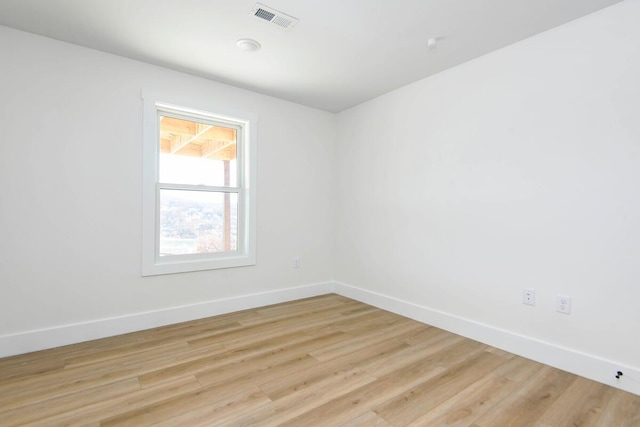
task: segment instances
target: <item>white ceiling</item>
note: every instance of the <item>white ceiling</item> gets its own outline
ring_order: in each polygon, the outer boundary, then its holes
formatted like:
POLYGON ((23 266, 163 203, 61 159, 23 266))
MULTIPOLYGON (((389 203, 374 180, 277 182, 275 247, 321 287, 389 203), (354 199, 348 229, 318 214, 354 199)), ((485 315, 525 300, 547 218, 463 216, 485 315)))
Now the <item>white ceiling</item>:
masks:
POLYGON ((613 4, 622 0, 271 0, 260 0, 263 4, 298 18, 300 22, 289 31, 249 15, 256 0, 0 0, 0 24, 76 44, 190 73, 332 112, 338 112, 389 91, 613 4), (262 43, 262 49, 254 54, 238 50, 236 41, 242 38, 252 38, 262 43), (429 49, 426 43, 432 36, 438 39, 437 48, 429 49))

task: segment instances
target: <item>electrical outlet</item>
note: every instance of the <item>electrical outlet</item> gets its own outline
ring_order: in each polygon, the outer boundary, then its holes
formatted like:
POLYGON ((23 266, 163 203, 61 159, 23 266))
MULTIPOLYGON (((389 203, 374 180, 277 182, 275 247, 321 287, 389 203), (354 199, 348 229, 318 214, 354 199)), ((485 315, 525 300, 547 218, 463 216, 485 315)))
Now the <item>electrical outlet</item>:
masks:
POLYGON ((556 304, 556 311, 562 313, 566 314, 570 314, 571 312, 571 297, 569 296, 557 295, 556 304))
POLYGON ((294 257, 293 260, 293 266, 296 270, 297 269, 301 267, 301 261, 300 257, 294 257))
POLYGON ((534 306, 535 306, 535 290, 530 288, 524 288, 522 296, 523 300, 523 304, 534 306))

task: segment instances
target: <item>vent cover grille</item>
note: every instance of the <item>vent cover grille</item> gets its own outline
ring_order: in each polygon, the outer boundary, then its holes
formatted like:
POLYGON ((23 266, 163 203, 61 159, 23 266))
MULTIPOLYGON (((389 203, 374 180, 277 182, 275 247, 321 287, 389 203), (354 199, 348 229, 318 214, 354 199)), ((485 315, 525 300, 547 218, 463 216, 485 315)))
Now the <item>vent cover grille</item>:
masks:
POLYGON ((288 30, 295 26, 299 20, 289 15, 285 14, 267 6, 260 3, 256 3, 253 8, 250 14, 262 20, 267 21, 271 23, 280 27, 288 30))

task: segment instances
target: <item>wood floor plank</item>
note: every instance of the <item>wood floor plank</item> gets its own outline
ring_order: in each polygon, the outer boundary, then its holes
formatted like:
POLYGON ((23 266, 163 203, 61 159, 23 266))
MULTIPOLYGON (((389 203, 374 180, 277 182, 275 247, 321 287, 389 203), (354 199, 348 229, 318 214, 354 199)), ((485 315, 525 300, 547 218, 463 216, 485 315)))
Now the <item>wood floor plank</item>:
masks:
POLYGON ((350 352, 316 365, 312 371, 303 376, 295 374, 286 376, 264 383, 260 387, 266 392, 268 396, 275 400, 292 393, 297 392, 311 386, 328 375, 338 374, 342 371, 356 368, 365 370, 376 377, 382 376, 400 367, 405 366, 431 355, 444 347, 434 346, 433 351, 428 344, 439 340, 439 336, 456 338, 444 344, 452 345, 464 339, 448 333, 437 335, 433 333, 432 341, 427 340, 421 345, 410 346, 405 342, 415 337, 415 331, 411 330, 399 335, 387 336, 385 340, 378 342, 372 340, 369 346, 362 348, 349 346, 350 352), (412 350, 408 354, 407 349, 412 350))
POLYGON ((123 427, 131 426, 136 427, 156 424, 179 417, 188 412, 197 412, 203 408, 220 410, 239 401, 250 400, 264 396, 260 389, 240 390, 223 390, 219 387, 210 387, 193 392, 185 393, 158 403, 141 407, 101 421, 100 425, 104 427, 110 427, 114 426, 123 427))
POLYGON ((572 425, 587 427, 640 427, 640 396, 603 385, 465 338, 341 296, 326 295, 262 307, 28 354, 0 359, 0 426, 145 426, 149 425, 186 426, 380 426, 458 426, 481 427, 510 426, 561 427, 572 425))
POLYGON ((424 412, 428 412, 434 409, 439 405, 490 373, 504 361, 502 357, 483 351, 450 367, 440 374, 424 382, 389 400, 374 410, 377 414, 394 425, 407 425, 421 416, 424 412))
POLYGON ((621 427, 636 427, 640 426, 640 396, 635 395, 617 390, 615 390, 612 397, 605 406, 602 413, 594 425, 598 427, 620 426, 621 427))
POLYGON ((340 427, 394 427, 379 416, 373 412, 366 412, 356 418, 341 425, 340 427))
POLYGON ((500 411, 492 411, 476 420, 475 424, 481 427, 492 427, 500 425, 533 425, 541 416, 577 378, 576 376, 550 367, 545 366, 528 379, 517 392, 506 398, 500 406, 500 411))
POLYGON ((549 425, 589 427, 595 425, 602 412, 604 405, 605 407, 613 396, 613 389, 605 385, 601 384, 581 378, 576 378, 572 385, 563 392, 560 396, 542 416, 540 421, 549 425))
POLYGON ((323 337, 307 337, 307 340, 284 345, 276 349, 238 360, 232 363, 228 363, 214 369, 208 369, 196 375, 197 379, 204 385, 208 385, 230 380, 235 377, 253 373, 259 373, 263 374, 269 369, 282 363, 286 363, 292 369, 295 363, 305 361, 310 366, 314 366, 318 364, 317 360, 309 355, 315 348, 331 345, 335 343, 341 343, 343 346, 350 335, 339 333, 334 333, 323 337))
MULTIPOLYGON (((120 346, 103 350, 98 353, 77 355, 65 359, 65 367, 67 368, 89 364, 95 366, 99 361, 103 361, 108 364, 114 359, 122 359, 123 357, 130 356, 134 357, 140 353, 147 353, 151 348, 155 349, 164 346, 176 346, 176 336, 171 335, 146 341, 129 343, 125 346, 120 346)), ((228 331, 241 329, 242 325, 237 322, 228 322, 219 326, 203 329, 201 328, 197 330, 196 337, 210 337, 228 331)), ((185 333, 189 331, 181 331, 181 337, 185 333)), ((180 344, 185 344, 181 340, 180 344)))
POLYGON ((336 358, 362 348, 366 348, 372 344, 385 340, 390 337, 411 333, 412 334, 416 331, 424 328, 424 326, 412 321, 405 321, 401 322, 395 322, 384 329, 377 327, 367 331, 361 331, 356 334, 347 346, 340 343, 329 346, 310 352, 312 356, 320 361, 325 361, 336 358))
POLYGON ((304 331, 311 332, 325 333, 339 331, 344 331, 355 323, 361 324, 370 330, 375 329, 372 322, 383 322, 387 319, 396 319, 391 317, 382 310, 374 307, 366 306, 359 309, 349 310, 345 312, 340 311, 340 316, 329 322, 308 325, 304 331))
POLYGON ((140 382, 143 387, 146 387, 166 381, 170 381, 181 376, 188 375, 193 375, 241 361, 247 358, 259 356, 282 347, 287 344, 292 345, 312 338, 307 335, 294 331, 294 332, 279 336, 260 340, 250 345, 245 345, 238 347, 228 348, 224 351, 218 351, 211 354, 203 354, 202 357, 184 362, 171 365, 139 376, 140 382))
POLYGON ((412 427, 429 426, 465 427, 470 425, 481 416, 492 410, 505 398, 516 390, 519 384, 504 377, 496 375, 485 375, 479 380, 458 392, 430 410, 425 409, 419 417, 406 425, 412 427))
POLYGON ((249 311, 260 315, 262 319, 279 318, 285 318, 305 313, 309 313, 327 308, 339 308, 342 310, 349 310, 355 307, 360 307, 362 306, 353 300, 333 294, 281 303, 259 308, 249 311))
POLYGON ((173 396, 195 391, 201 388, 199 382, 193 377, 184 377, 170 383, 164 383, 156 387, 141 389, 132 393, 118 394, 110 396, 104 395, 102 399, 91 403, 84 402, 82 406, 72 411, 66 411, 49 416, 38 421, 39 426, 55 426, 59 425, 72 426, 86 426, 94 423, 99 424, 100 420, 127 412, 136 407, 149 406, 168 399, 173 396))
POLYGON ((320 312, 326 310, 337 313, 340 319, 340 315, 347 316, 357 315, 358 310, 375 310, 374 307, 367 306, 363 307, 353 300, 343 299, 322 299, 320 300, 310 299, 290 302, 253 310, 248 313, 238 321, 245 326, 259 325, 267 322, 274 321, 291 319, 292 317, 303 316, 320 312))
POLYGON ((459 361, 482 351, 483 347, 474 342, 466 340, 463 338, 452 334, 446 336, 442 339, 425 346, 417 344, 404 349, 393 358, 383 359, 370 362, 363 366, 371 374, 379 378, 390 374, 399 369, 419 362, 441 367, 457 363, 459 361), (447 359, 447 355, 452 356, 447 359))
POLYGON ((76 393, 59 397, 53 396, 50 399, 32 404, 23 405, 16 409, 13 409, 2 413, 2 423, 7 423, 4 425, 25 425, 39 421, 35 424, 40 424, 39 420, 66 412, 72 412, 86 405, 90 405, 94 403, 113 396, 120 396, 127 393, 133 393, 141 389, 136 378, 130 378, 128 379, 119 381, 76 393))
POLYGON ((193 347, 206 346, 217 343, 222 342, 229 346, 242 346, 248 343, 252 343, 257 339, 264 340, 280 336, 283 329, 290 333, 303 331, 307 328, 320 325, 325 325, 337 320, 344 320, 345 316, 341 312, 342 306, 325 308, 321 310, 306 313, 302 312, 294 316, 283 318, 279 318, 247 326, 240 329, 208 337, 195 339, 191 339, 187 342, 193 347))
POLYGON ((445 368, 434 365, 432 361, 426 359, 398 369, 345 395, 338 399, 334 399, 282 424, 291 426, 300 425, 307 422, 312 425, 320 425, 324 422, 328 425, 339 425, 357 417, 390 400, 407 390, 443 372, 445 368))
POLYGON ((208 386, 231 381, 235 384, 240 384, 244 383, 253 387, 259 386, 261 381, 277 381, 280 377, 288 375, 295 375, 299 377, 305 377, 307 372, 312 371, 318 366, 319 362, 308 355, 299 355, 293 358, 287 358, 277 363, 272 362, 265 364, 262 368, 258 369, 252 366, 245 371, 240 371, 226 380, 222 380, 214 375, 204 374, 207 376, 198 375, 198 381, 203 386, 208 386))
POLYGON ((520 357, 514 356, 504 364, 496 370, 496 374, 502 376, 519 383, 523 383, 545 366, 543 364, 520 357))
POLYGON ((181 343, 180 349, 187 349, 188 352, 179 351, 173 347, 168 354, 166 347, 158 348, 146 355, 146 359, 131 361, 131 357, 126 357, 114 363, 104 366, 101 361, 97 362, 95 367, 91 365, 85 365, 61 370, 45 374, 40 377, 31 377, 21 382, 0 385, 0 395, 4 396, 0 412, 23 405, 27 402, 33 403, 47 399, 53 394, 59 397, 114 382, 123 379, 140 376, 177 363, 209 356, 210 351, 193 350, 185 343, 181 343))
POLYGON ((20 361, 20 356, 15 356, 5 361, 0 363, 0 381, 5 382, 14 379, 21 379, 27 377, 37 376, 49 372, 61 370, 65 367, 65 359, 59 356, 51 357, 47 357, 46 353, 38 352, 44 356, 40 359, 36 358, 27 358, 33 360, 28 360, 20 361))
POLYGON ((203 427, 211 427, 211 419, 215 419, 217 425, 222 425, 226 423, 230 420, 243 413, 267 406, 272 402, 258 388, 249 393, 241 393, 222 400, 212 405, 207 405, 184 412, 179 415, 154 424, 155 427, 172 427, 176 426, 203 427))
POLYGON ((351 370, 365 363, 383 359, 384 360, 394 357, 401 350, 408 347, 407 344, 394 338, 389 339, 359 350, 348 353, 342 356, 325 362, 321 362, 316 365, 314 369, 302 375, 296 372, 265 382, 260 385, 261 389, 274 401, 290 394, 299 392, 333 375, 338 375, 342 372, 351 370))
MULTIPOLYGON (((273 404, 257 411, 252 411, 231 421, 229 425, 240 426, 267 427, 277 427, 293 420, 327 402, 345 399, 349 393, 377 380, 361 370, 354 369, 349 371, 333 373, 310 385, 273 401, 273 404)), ((322 424, 306 424, 307 417, 303 415, 299 421, 295 421, 292 425, 324 425, 322 424)))
POLYGON ((414 335, 409 336, 404 340, 407 344, 412 345, 420 345, 428 342, 432 342, 440 338, 444 338, 446 336, 450 336, 455 335, 438 328, 425 325, 429 327, 416 331, 414 335))

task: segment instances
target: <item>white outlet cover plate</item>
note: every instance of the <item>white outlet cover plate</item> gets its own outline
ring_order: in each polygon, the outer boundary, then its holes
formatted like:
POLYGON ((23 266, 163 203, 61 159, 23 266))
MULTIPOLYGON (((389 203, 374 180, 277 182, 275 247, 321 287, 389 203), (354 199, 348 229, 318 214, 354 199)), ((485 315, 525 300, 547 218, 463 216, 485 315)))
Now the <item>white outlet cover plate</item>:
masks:
POLYGON ((524 290, 523 288, 522 300, 523 304, 535 306, 535 290, 530 288, 525 288, 524 290))
POLYGON ((556 311, 565 314, 570 314, 571 312, 571 297, 562 295, 557 295, 556 304, 556 311))

